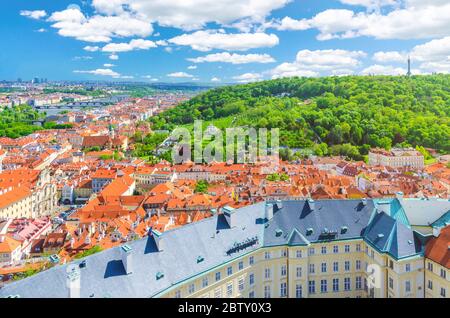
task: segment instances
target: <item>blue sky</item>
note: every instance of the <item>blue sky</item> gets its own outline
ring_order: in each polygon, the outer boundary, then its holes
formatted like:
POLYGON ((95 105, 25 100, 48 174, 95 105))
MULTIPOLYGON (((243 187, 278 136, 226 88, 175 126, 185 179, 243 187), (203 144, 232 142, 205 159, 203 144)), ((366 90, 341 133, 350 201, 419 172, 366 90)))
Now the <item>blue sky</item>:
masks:
POLYGON ((83 1, 47 0, 15 0, 2 5, 0 12, 0 33, 3 45, 0 51, 0 79, 43 77, 53 80, 118 80, 219 83, 244 82, 288 76, 316 76, 358 74, 402 74, 406 72, 406 59, 410 54, 413 65, 413 73, 420 74, 435 72, 449 73, 450 66, 450 0, 444 0, 250 0, 89 0, 83 1))

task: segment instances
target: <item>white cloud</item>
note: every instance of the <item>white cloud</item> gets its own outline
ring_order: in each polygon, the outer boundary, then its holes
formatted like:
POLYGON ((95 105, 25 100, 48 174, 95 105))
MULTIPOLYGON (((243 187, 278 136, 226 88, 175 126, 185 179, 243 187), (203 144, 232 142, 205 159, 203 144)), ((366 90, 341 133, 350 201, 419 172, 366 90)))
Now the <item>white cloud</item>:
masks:
POLYGON ((195 65, 191 65, 187 67, 187 69, 192 70, 198 69, 197 68, 197 66, 195 65))
POLYGON ((270 55, 266 54, 249 54, 243 55, 234 53, 222 52, 223 53, 210 54, 205 56, 193 58, 186 59, 194 63, 213 62, 218 62, 235 64, 256 63, 270 63, 275 61, 270 55))
POLYGON ((76 56, 72 59, 75 60, 91 60, 94 58, 90 56, 76 56))
POLYGON ((194 76, 185 72, 175 72, 173 73, 167 74, 168 77, 179 78, 194 78, 194 76))
POLYGON ((242 0, 238 1, 234 0, 217 0, 213 1, 209 0, 154 0, 150 1, 146 0, 93 0, 93 5, 98 13, 111 15, 115 14, 120 15, 129 12, 145 18, 150 22, 156 22, 161 26, 181 28, 187 30, 193 30, 203 28, 206 24, 211 22, 223 25, 231 23, 241 19, 249 19, 253 21, 261 21, 274 10, 284 6, 292 0, 242 0))
POLYGON ((20 10, 20 15, 23 16, 38 20, 46 16, 47 16, 47 14, 45 10, 36 10, 32 11, 28 10, 22 10, 21 12, 20 10))
POLYGON ((382 65, 376 64, 368 67, 367 67, 361 71, 362 74, 367 75, 405 75, 406 73, 406 68, 394 67, 390 65, 382 65))
POLYGON ((86 51, 91 52, 95 52, 99 50, 100 48, 97 46, 85 46, 83 49, 86 51))
POLYGON ((388 51, 386 52, 380 51, 375 53, 374 54, 372 58, 372 59, 380 63, 393 62, 405 62, 407 58, 407 56, 403 53, 402 53, 395 51, 388 51))
POLYGON ((153 41, 141 39, 134 39, 127 43, 110 43, 104 46, 102 49, 103 52, 126 52, 136 50, 147 50, 150 48, 154 48, 158 46, 153 42, 153 41))
MULTIPOLYGON (((287 17, 279 21, 272 22, 271 26, 281 30, 297 30, 316 29, 320 32, 317 37, 318 40, 327 40, 337 38, 351 38, 361 36, 368 36, 380 39, 415 39, 441 37, 450 35, 450 3, 447 1, 422 1, 415 0, 411 1, 406 1, 404 5, 396 8, 385 14, 378 11, 374 12, 356 12, 346 9, 329 9, 321 12, 310 19, 305 19, 297 20, 287 17)), ((371 1, 351 1, 355 3, 368 3, 371 1)))
POLYGON ((330 49, 326 50, 317 50, 313 51, 309 50, 302 50, 297 53, 295 61, 292 63, 283 63, 268 72, 274 78, 300 76, 307 76, 305 77, 324 75, 345 75, 353 73, 354 69, 361 65, 360 58, 366 57, 366 53, 362 51, 351 51, 336 49, 337 50, 330 49))
POLYGON ((234 76, 233 79, 241 83, 253 82, 258 81, 263 79, 263 78, 262 74, 256 73, 246 73, 236 76, 234 76))
POLYGON ((109 16, 95 15, 91 17, 86 17, 79 9, 71 7, 65 10, 53 13, 47 21, 54 22, 51 27, 58 29, 58 34, 65 37, 71 37, 88 42, 110 42, 113 37, 127 37, 136 36, 145 37, 151 34, 153 31, 152 25, 147 21, 124 12, 121 16, 109 16))
POLYGON ((111 54, 109 57, 109 59, 114 60, 118 60, 119 58, 120 57, 116 54, 111 54))
POLYGON ((444 38, 432 40, 423 44, 415 46, 410 52, 412 63, 416 61, 420 62, 420 69, 429 72, 450 73, 450 35, 444 38))
POLYGON ((47 31, 45 28, 41 28, 37 30, 36 31, 36 32, 41 33, 43 33, 47 31))
POLYGON ((378 10, 382 7, 387 6, 394 6, 398 5, 400 1, 396 0, 339 0, 341 3, 349 5, 362 6, 367 8, 370 10, 378 10))
POLYGON ((116 65, 114 64, 107 63, 103 65, 104 67, 109 68, 113 67, 116 65))
POLYGON ((106 76, 110 76, 116 78, 121 76, 120 74, 110 69, 97 69, 95 70, 75 70, 74 73, 90 74, 95 75, 106 76))
POLYGON ((235 34, 223 33, 211 30, 199 31, 189 34, 185 34, 172 38, 168 42, 178 45, 190 46, 192 49, 200 51, 209 51, 213 49, 233 50, 242 51, 255 48, 272 47, 279 43, 279 39, 275 34, 255 33, 241 33, 235 34))
POLYGON ((210 81, 213 82, 219 82, 222 80, 220 78, 216 77, 212 77, 210 81))

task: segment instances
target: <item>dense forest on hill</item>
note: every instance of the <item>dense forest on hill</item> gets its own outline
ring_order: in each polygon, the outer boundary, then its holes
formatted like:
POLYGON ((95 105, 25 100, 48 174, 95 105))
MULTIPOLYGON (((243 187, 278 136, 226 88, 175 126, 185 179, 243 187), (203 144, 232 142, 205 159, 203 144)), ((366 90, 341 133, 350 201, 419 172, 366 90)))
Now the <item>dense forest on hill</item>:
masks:
POLYGON ((22 105, 20 106, 15 106, 11 108, 0 108, 0 137, 18 138, 19 137, 28 135, 32 133, 37 130, 42 129, 40 126, 33 125, 33 120, 44 118, 45 114, 37 112, 31 107, 27 105, 22 105))
POLYGON ((367 153, 369 147, 382 147, 388 149, 397 144, 435 148, 443 152, 450 152, 450 75, 439 75, 421 76, 356 76, 309 78, 287 78, 216 88, 201 94, 151 119, 155 129, 172 129, 178 125, 189 125, 196 119, 202 119, 219 127, 249 125, 255 127, 279 128, 281 133, 280 144, 292 148, 311 148, 319 155, 342 154, 355 158, 367 153))

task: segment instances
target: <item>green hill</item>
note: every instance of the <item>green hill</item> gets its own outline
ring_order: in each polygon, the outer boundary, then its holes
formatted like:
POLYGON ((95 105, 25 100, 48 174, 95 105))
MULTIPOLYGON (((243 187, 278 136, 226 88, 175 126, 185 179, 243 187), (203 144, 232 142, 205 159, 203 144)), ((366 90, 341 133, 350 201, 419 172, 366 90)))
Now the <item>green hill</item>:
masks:
POLYGON ((450 152, 450 75, 408 76, 360 76, 305 78, 286 78, 241 85, 228 86, 212 89, 152 118, 155 129, 172 129, 178 125, 188 125, 198 118, 216 124, 220 128, 231 126, 250 125, 254 127, 280 128, 281 134, 280 144, 293 148, 312 148, 319 154, 340 153, 355 158, 367 153, 369 147, 378 147, 389 148, 397 144, 430 147, 445 152, 450 152))

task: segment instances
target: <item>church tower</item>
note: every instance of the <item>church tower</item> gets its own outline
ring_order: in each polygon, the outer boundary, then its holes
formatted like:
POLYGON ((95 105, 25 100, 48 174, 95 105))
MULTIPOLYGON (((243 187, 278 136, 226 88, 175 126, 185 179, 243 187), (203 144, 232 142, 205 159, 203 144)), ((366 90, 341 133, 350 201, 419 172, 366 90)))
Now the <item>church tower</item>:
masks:
POLYGON ((410 56, 408 56, 408 58, 407 62, 408 66, 407 75, 408 77, 411 76, 411 63, 410 56))

